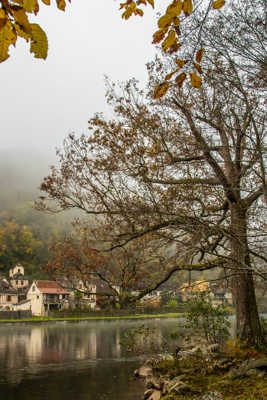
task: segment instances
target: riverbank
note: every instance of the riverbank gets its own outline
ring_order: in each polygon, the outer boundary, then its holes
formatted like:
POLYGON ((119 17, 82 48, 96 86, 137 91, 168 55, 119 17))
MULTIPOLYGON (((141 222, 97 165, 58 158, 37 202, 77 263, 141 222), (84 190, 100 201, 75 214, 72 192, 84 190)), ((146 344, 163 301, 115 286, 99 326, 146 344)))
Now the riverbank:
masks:
POLYGON ((40 323, 54 321, 69 321, 76 322, 82 321, 111 320, 136 320, 162 318, 172 318, 183 317, 185 313, 163 313, 159 314, 145 314, 123 315, 116 315, 108 316, 98 315, 82 316, 74 317, 76 316, 68 317, 36 317, 21 319, 0 319, 0 323, 28 323, 26 322, 35 323, 40 323))
POLYGON ((266 372, 267 370, 267 351, 258 351, 252 348, 246 349, 230 342, 224 346, 214 345, 204 347, 200 346, 185 351, 180 349, 176 357, 164 354, 156 357, 152 357, 145 362, 145 364, 135 371, 135 376, 145 379, 146 390, 144 394, 144 399, 149 400, 234 400, 263 400, 267 398, 266 372))

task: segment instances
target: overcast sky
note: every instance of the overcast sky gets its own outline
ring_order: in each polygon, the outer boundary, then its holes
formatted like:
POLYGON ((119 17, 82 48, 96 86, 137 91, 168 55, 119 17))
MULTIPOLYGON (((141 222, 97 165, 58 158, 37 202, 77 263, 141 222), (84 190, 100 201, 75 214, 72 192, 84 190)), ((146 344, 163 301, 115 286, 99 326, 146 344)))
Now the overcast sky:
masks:
POLYGON ((107 74, 113 81, 125 80, 134 76, 142 82, 146 80, 145 63, 153 58, 154 50, 151 40, 156 25, 156 13, 147 6, 144 18, 136 17, 126 21, 121 19, 118 0, 73 0, 65 12, 57 10, 54 4, 50 8, 41 4, 41 10, 37 17, 33 16, 31 22, 38 22, 48 35, 49 45, 48 57, 45 61, 36 59, 29 52, 29 44, 19 40, 9 59, 1 65, 1 150, 9 150, 14 148, 42 150, 42 153, 53 154, 56 146, 60 146, 64 138, 71 130, 79 134, 87 131, 87 120, 97 111, 106 111, 103 76, 107 74))

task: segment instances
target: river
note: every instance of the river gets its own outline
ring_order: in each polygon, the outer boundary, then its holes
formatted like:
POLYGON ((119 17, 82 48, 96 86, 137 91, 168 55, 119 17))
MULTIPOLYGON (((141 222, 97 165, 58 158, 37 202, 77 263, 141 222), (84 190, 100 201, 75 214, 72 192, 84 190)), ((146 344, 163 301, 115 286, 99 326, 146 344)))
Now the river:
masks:
POLYGON ((126 331, 142 324, 156 330, 158 345, 162 345, 162 338, 167 332, 176 331, 179 319, 171 318, 140 321, 133 320, 107 321, 54 322, 38 324, 34 323, 8 324, 0 325, 0 399, 9 400, 137 400, 142 398, 144 388, 142 382, 133 378, 133 372, 141 362, 140 356, 128 355, 121 343, 121 339, 126 331))

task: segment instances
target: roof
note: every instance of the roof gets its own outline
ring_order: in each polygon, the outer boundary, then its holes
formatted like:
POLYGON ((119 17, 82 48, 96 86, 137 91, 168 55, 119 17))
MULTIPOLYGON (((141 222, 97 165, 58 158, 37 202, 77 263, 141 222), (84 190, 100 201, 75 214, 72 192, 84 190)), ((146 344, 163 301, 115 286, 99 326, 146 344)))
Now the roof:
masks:
POLYGON ((23 274, 18 272, 18 273, 15 274, 11 277, 9 278, 12 280, 28 280, 23 274))
POLYGON ((195 293, 200 292, 204 292, 209 290, 209 283, 205 281, 194 281, 196 282, 192 282, 190 286, 188 283, 182 284, 184 285, 180 288, 180 292, 193 292, 195 293))
POLYGON ((22 305, 27 303, 31 301, 30 299, 25 299, 21 301, 16 305, 22 305))
POLYGON ((35 283, 37 287, 40 291, 41 292, 45 294, 69 294, 69 292, 64 289, 59 283, 55 281, 43 280, 37 280, 39 281, 35 281, 35 283))
POLYGON ((3 279, 4 280, 0 280, 0 293, 11 294, 17 294, 17 291, 11 286, 7 280, 3 279))

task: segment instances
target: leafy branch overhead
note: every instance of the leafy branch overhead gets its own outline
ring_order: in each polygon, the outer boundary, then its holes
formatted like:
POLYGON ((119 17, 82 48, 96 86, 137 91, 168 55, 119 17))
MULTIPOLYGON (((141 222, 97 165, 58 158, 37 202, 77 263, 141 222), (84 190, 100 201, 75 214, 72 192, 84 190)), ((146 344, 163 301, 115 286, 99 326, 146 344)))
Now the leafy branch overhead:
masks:
MULTIPOLYGON (((173 0, 168 6, 165 12, 158 20, 158 29, 154 34, 152 44, 160 44, 164 53, 171 54, 176 53, 182 45, 180 39, 182 34, 180 26, 181 21, 180 17, 187 18, 194 10, 194 0, 173 0)), ((178 68, 166 76, 164 82, 157 85, 154 90, 154 98, 159 98, 165 95, 168 90, 170 85, 168 82, 175 74, 177 75, 174 81, 180 88, 188 75, 184 70, 180 71, 189 60, 184 60, 176 59, 178 68)), ((121 18, 128 19, 133 15, 143 16, 144 12, 140 7, 149 4, 154 8, 154 0, 129 0, 124 3, 121 3, 121 9, 125 9, 121 18)), ((200 88, 202 87, 202 79, 196 72, 202 75, 202 69, 200 65, 201 60, 205 50, 202 48, 197 51, 193 65, 194 71, 189 73, 190 82, 193 87, 200 88)), ((219 9, 225 5, 225 0, 216 0, 211 3, 213 9, 219 9)), ((207 7, 207 12, 209 11, 210 5, 208 2, 207 7)))
MULTIPOLYGON (((29 22, 30 14, 38 14, 40 6, 40 0, 0 0, 0 62, 7 60, 9 56, 9 48, 11 45, 15 46, 19 36, 29 42, 30 42, 30 52, 34 54, 35 58, 46 59, 48 50, 48 42, 46 34, 42 28, 38 24, 29 22)), ((55 0, 57 8, 65 12, 66 0, 55 0)), ((41 0, 42 3, 48 6, 52 4, 50 0, 41 0)))

